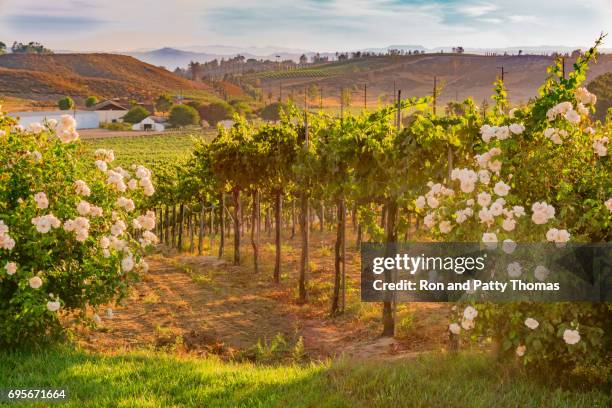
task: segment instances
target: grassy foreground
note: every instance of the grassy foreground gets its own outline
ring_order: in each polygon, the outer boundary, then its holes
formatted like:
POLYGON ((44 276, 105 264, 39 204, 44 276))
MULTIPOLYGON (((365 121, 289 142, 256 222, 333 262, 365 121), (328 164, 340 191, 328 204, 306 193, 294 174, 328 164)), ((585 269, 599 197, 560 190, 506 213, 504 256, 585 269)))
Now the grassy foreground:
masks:
MULTIPOLYGON (((504 372, 485 355, 461 355, 457 356, 431 355, 408 361, 359 364, 344 362, 306 365, 280 366, 266 366, 242 363, 226 363, 214 358, 182 357, 149 352, 141 352, 112 356, 69 350, 60 350, 41 353, 0 353, 0 388, 68 388, 70 399, 64 406, 75 407, 235 407, 353 407, 357 406, 406 407, 610 407, 612 398, 598 390, 586 392, 551 389, 515 373, 504 372)), ((11 403, 10 406, 44 406, 11 403)))

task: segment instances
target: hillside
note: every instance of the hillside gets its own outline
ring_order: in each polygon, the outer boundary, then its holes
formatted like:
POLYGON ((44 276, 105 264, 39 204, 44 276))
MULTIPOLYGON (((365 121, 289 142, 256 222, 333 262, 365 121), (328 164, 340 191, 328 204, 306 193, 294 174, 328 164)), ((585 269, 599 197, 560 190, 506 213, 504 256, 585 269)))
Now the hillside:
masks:
MULTIPOLYGON (((368 105, 376 104, 379 99, 390 101, 394 88, 401 90, 404 97, 432 95, 434 75, 442 87, 440 98, 441 103, 451 100, 472 97, 479 103, 486 98, 490 103, 492 84, 501 71, 499 67, 504 67, 506 84, 511 101, 516 103, 523 102, 534 96, 546 76, 546 68, 553 62, 553 58, 548 56, 532 55, 489 56, 462 54, 420 54, 422 55, 372 57, 336 62, 290 71, 268 71, 247 76, 247 81, 260 84, 266 97, 278 98, 282 87, 283 99, 293 94, 297 101, 302 101, 305 87, 322 87, 324 104, 328 106, 339 105, 340 88, 353 89, 352 106, 363 106, 363 87, 367 84, 368 105)), ((588 80, 607 72, 612 72, 612 55, 599 55, 598 61, 592 64, 588 74, 588 80)), ((318 96, 310 101, 314 105, 320 104, 318 96)), ((568 72, 571 68, 572 61, 567 60, 566 65, 568 72)))
POLYGON ((56 54, 46 55, 24 54, 7 54, 0 56, 0 97, 17 98, 35 101, 55 101, 60 97, 68 95, 78 100, 90 95, 95 95, 101 98, 126 97, 137 99, 148 99, 162 92, 181 90, 200 90, 213 92, 205 84, 189 81, 163 69, 140 61, 132 57, 112 54, 56 54))
POLYGON ((612 107, 612 72, 608 72, 595 78, 589 83, 588 87, 589 91, 597 95, 596 113, 596 117, 601 120, 604 120, 608 109, 612 107))

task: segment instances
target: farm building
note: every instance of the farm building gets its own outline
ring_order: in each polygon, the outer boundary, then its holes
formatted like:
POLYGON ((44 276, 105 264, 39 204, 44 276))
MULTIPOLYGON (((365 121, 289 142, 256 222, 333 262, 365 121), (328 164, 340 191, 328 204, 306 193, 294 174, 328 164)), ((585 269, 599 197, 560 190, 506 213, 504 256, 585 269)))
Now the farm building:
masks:
POLYGON ((100 123, 109 123, 118 121, 121 118, 127 113, 128 109, 124 106, 112 100, 107 100, 99 103, 95 105, 90 108, 91 111, 95 111, 98 116, 100 123))
POLYGON ((132 126, 132 130, 147 131, 165 131, 164 119, 154 116, 150 116, 140 121, 142 122, 137 123, 132 126))
POLYGON ((42 123, 46 120, 54 119, 59 120, 62 115, 69 115, 75 117, 77 124, 77 129, 81 129, 98 128, 100 123, 99 118, 96 112, 80 110, 68 110, 64 111, 59 110, 55 111, 32 111, 12 112, 7 115, 17 119, 19 124, 25 127, 33 123, 42 123))

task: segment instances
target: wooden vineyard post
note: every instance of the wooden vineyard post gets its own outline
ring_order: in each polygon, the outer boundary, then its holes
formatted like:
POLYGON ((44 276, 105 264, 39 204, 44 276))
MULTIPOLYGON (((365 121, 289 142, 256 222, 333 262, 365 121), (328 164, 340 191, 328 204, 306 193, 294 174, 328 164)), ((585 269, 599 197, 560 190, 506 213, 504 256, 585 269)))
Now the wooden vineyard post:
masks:
POLYGON ((177 205, 173 204, 172 209, 172 226, 171 247, 175 247, 176 237, 176 206, 177 205))
POLYGON ((179 213, 178 218, 179 216, 178 225, 178 245, 177 243, 179 253, 182 252, 183 248, 183 232, 184 210, 184 204, 181 203, 179 207, 179 213))
POLYGON ((200 211, 199 221, 198 242, 198 255, 202 257, 203 251, 204 227, 205 210, 205 209, 203 200, 200 203, 201 208, 200 211))
POLYGON ((320 203, 320 232, 322 233, 324 232, 325 224, 325 205, 323 200, 321 200, 320 203))
POLYGON ((340 213, 342 225, 341 234, 342 235, 341 240, 342 244, 341 251, 342 268, 341 271, 341 283, 342 287, 341 296, 341 310, 343 314, 345 310, 346 279, 346 216, 347 214, 345 202, 343 199, 340 213))
POLYGON ((210 216, 210 229, 209 233, 210 237, 210 244, 211 254, 214 243, 215 229, 214 216, 215 212, 215 208, 214 204, 211 205, 210 216))
POLYGON ((170 237, 169 230, 169 208, 166 204, 165 210, 165 214, 164 216, 165 220, 164 237, 164 242, 167 246, 168 245, 169 237, 170 237))
POLYGON ((164 233, 163 226, 163 207, 160 206, 159 209, 156 210, 156 215, 159 215, 158 234, 160 241, 163 242, 164 233))
POLYGON ((295 237, 296 223, 296 218, 295 203, 295 199, 292 199, 291 201, 292 205, 291 214, 291 225, 292 223, 291 230, 291 234, 290 239, 292 239, 295 237))
POLYGON ((192 253, 194 252, 194 248, 195 228, 195 222, 194 217, 195 219, 195 214, 190 208, 189 221, 189 227, 190 239, 189 252, 192 253))
POLYGON ((281 238, 282 222, 281 218, 282 210, 282 192, 278 189, 275 193, 275 249, 276 247, 275 256, 274 279, 275 284, 280 282, 281 256, 281 238))
POLYGON ((240 217, 241 211, 241 200, 240 189, 235 186, 232 190, 234 205, 234 212, 233 216, 234 226, 234 265, 240 265, 241 257, 240 251, 241 237, 241 221, 240 217))
MULTIPOLYGON (((308 301, 307 290, 307 285, 309 262, 309 240, 310 228, 309 199, 307 191, 303 190, 300 195, 300 230, 302 237, 302 244, 300 261, 299 284, 299 302, 303 304, 308 301)), ((305 114, 304 122, 305 130, 305 138, 304 149, 307 151, 309 147, 309 137, 308 116, 306 111, 305 114)))
POLYGON ((220 204, 219 208, 220 224, 220 239, 219 254, 219 258, 222 258, 224 253, 225 235, 225 213, 224 215, 225 207, 225 196, 223 192, 220 195, 220 204))
POLYGON ((254 190, 252 194, 252 215, 251 238, 253 250, 254 272, 257 273, 259 272, 259 233, 260 235, 258 218, 259 218, 259 190, 254 190))

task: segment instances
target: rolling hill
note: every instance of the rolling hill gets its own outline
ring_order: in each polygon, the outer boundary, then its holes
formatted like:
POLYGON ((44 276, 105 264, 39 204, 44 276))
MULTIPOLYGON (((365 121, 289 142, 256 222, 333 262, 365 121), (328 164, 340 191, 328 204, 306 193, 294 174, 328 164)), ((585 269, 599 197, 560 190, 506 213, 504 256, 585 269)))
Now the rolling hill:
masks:
MULTIPOLYGON (((340 88, 352 89, 352 106, 363 106, 363 84, 367 84, 368 105, 373 106, 379 99, 390 101, 394 89, 401 89, 403 97, 432 95, 434 75, 442 89, 439 102, 472 97, 478 104, 486 98, 489 104, 493 84, 503 65, 505 81, 511 102, 517 103, 524 102, 536 95, 538 88, 546 77, 546 68, 554 62, 551 56, 529 55, 488 56, 469 54, 421 54, 419 55, 372 57, 353 59, 289 71, 269 71, 252 74, 244 79, 262 87, 266 98, 277 99, 282 88, 283 100, 292 93, 298 101, 302 101, 304 89, 314 86, 322 88, 324 105, 330 106, 339 105, 340 88)), ((597 62, 592 64, 588 74, 588 80, 607 72, 612 72, 612 54, 599 55, 597 62)), ((568 60, 565 64, 569 73, 573 62, 568 60)), ((319 96, 315 100, 311 100, 312 105, 319 105, 319 96)))
POLYGON ((47 55, 25 54, 0 54, 0 100, 3 95, 7 99, 15 98, 34 101, 54 101, 63 96, 68 95, 78 100, 93 95, 103 98, 127 97, 142 100, 149 99, 163 92, 170 92, 180 90, 199 90, 212 93, 212 89, 204 84, 190 81, 163 69, 140 61, 132 57, 112 54, 53 54, 47 55))

